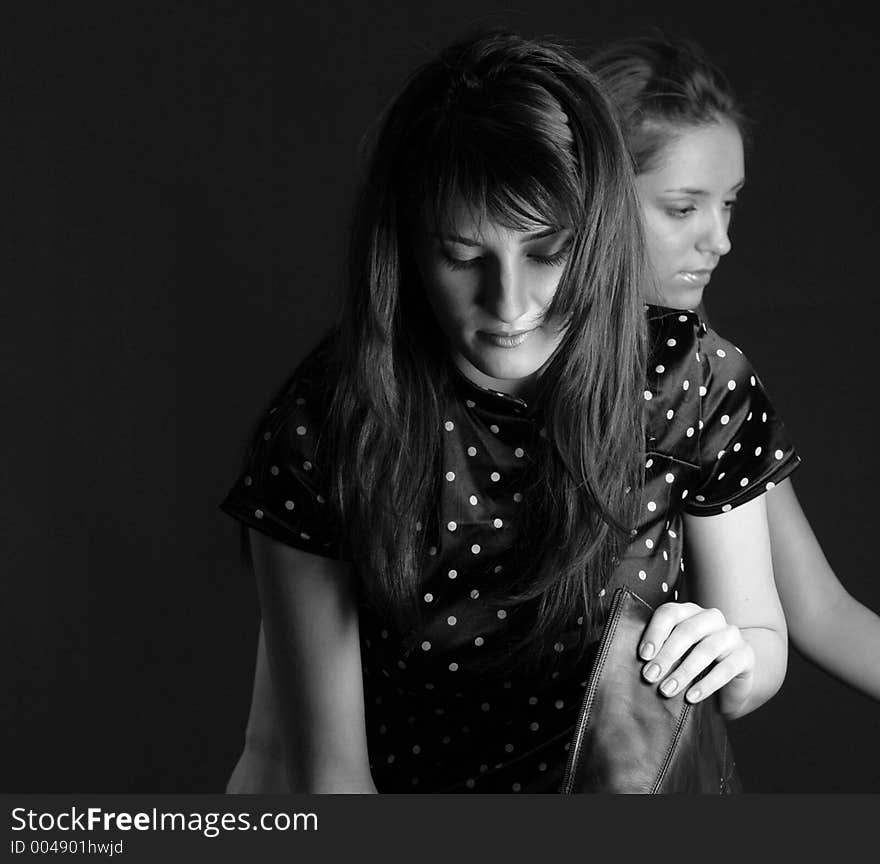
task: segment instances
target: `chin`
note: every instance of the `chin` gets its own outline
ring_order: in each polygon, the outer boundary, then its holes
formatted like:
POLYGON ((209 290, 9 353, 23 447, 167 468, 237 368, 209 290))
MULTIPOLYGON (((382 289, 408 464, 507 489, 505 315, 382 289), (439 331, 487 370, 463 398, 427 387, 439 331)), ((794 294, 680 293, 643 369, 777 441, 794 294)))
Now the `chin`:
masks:
POLYGON ((479 358, 478 362, 472 363, 480 372, 489 377, 505 381, 515 381, 529 377, 539 370, 544 363, 540 360, 512 358, 508 359, 479 358))
POLYGON ((513 382, 527 378, 539 371, 548 359, 542 356, 538 356, 533 352, 519 352, 515 350, 498 349, 488 351, 470 352, 465 355, 470 364, 479 372, 487 377, 501 381, 513 382))
POLYGON ((667 286, 659 298, 660 304, 672 308, 691 310, 695 310, 702 301, 704 290, 702 287, 695 287, 687 288, 679 285, 673 288, 667 286))

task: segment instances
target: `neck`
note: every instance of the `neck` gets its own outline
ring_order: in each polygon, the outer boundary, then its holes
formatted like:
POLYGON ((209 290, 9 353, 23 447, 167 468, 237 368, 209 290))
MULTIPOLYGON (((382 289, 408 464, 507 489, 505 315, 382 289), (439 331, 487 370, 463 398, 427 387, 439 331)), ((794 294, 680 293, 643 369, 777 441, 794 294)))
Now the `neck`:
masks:
POLYGON ((535 372, 523 378, 513 379, 501 379, 491 377, 483 373, 466 359, 458 355, 453 358, 453 362, 459 373, 471 382, 480 387, 502 393, 519 399, 527 403, 533 402, 537 395, 539 389, 540 377, 546 367, 546 364, 535 372))

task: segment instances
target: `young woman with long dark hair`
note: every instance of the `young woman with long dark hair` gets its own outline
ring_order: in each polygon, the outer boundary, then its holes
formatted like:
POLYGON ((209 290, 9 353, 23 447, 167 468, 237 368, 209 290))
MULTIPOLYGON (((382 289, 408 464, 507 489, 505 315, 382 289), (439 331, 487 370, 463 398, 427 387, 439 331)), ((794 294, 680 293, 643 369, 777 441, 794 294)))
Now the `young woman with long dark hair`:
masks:
POLYGON ((558 791, 595 651, 615 591, 625 585, 656 610, 638 647, 653 699, 717 700, 723 715, 736 718, 758 707, 779 688, 785 672, 786 633, 772 574, 764 493, 794 469, 798 458, 746 360, 687 313, 642 304, 644 241, 630 160, 611 106, 593 76, 569 52, 550 43, 494 32, 453 45, 415 72, 378 124, 353 222, 349 284, 338 328, 298 368, 263 418, 245 471, 222 506, 248 527, 263 617, 270 685, 258 666, 255 706, 274 710, 263 730, 251 725, 247 749, 229 791, 389 792, 558 791), (686 538, 692 602, 677 602, 686 538))
MULTIPOLYGON (((694 43, 682 39, 653 36, 621 41, 592 56, 591 66, 601 77, 617 107, 634 165, 652 271, 651 301, 682 309, 698 309, 712 272, 731 248, 728 228, 737 197, 745 181, 743 142, 745 118, 729 82, 694 43)), ((808 658, 832 675, 873 698, 880 699, 880 618, 849 594, 832 570, 798 500, 791 481, 787 478, 767 494, 774 574, 793 644, 808 658)))

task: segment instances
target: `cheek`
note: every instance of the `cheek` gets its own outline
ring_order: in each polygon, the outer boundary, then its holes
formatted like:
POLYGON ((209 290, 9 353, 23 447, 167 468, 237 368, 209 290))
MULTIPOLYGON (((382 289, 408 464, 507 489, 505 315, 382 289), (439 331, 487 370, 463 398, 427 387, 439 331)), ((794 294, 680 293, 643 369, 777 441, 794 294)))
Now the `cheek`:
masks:
POLYGON ((532 293, 538 304, 542 308, 549 306, 553 299, 559 286, 564 270, 562 267, 547 267, 543 268, 544 272, 540 272, 535 280, 535 288, 532 293))
POLYGON ((655 224, 649 227, 648 236, 648 250, 651 263, 660 276, 666 275, 668 271, 678 269, 683 252, 687 246, 686 232, 676 225, 655 224))
POLYGON ((432 266, 423 271, 422 276, 424 289, 430 306, 441 325, 445 326, 454 325, 466 320, 471 303, 472 290, 470 284, 471 279, 466 272, 456 272, 440 266, 432 266))

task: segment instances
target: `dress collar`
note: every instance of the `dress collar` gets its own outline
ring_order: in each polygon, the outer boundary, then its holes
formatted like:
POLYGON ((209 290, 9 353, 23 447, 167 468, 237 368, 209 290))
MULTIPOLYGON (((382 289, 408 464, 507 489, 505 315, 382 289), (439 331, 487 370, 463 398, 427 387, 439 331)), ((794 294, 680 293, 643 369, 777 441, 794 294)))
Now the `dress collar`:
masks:
POLYGON ((672 308, 653 304, 645 304, 645 309, 649 320, 655 320, 665 318, 671 316, 676 316, 687 319, 697 326, 701 323, 701 318, 697 311, 692 310, 672 308))
MULTIPOLYGON (((449 361, 450 376, 456 391, 461 397, 479 407, 495 414, 505 414, 516 417, 530 417, 538 412, 540 398, 527 401, 521 398, 479 385, 468 379, 453 362, 449 361)), ((676 309, 653 304, 645 304, 645 310, 649 321, 658 321, 675 317, 682 321, 686 320, 697 328, 704 326, 699 314, 693 310, 676 309)))
POLYGON ((527 401, 522 398, 476 384, 464 375, 453 362, 449 363, 451 379, 456 392, 468 402, 470 407, 477 406, 494 414, 508 415, 514 417, 526 417, 532 415, 537 407, 537 399, 527 401))
POLYGON ((667 322, 674 318, 683 324, 688 322, 695 329, 699 336, 705 336, 708 331, 707 325, 699 310, 678 309, 651 304, 644 304, 649 323, 667 322))

